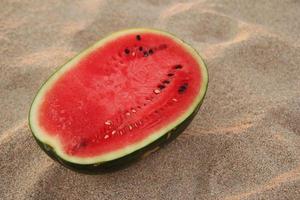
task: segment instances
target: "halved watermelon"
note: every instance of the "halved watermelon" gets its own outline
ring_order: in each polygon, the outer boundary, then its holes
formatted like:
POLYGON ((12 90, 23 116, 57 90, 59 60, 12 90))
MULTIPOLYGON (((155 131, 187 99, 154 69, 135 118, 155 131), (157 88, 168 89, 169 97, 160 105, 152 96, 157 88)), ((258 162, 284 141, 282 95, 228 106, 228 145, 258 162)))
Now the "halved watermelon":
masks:
POLYGON ((91 171, 121 165, 126 162, 146 155, 155 150, 161 145, 177 136, 187 126, 198 110, 205 95, 208 82, 207 70, 203 61, 196 51, 184 42, 165 32, 149 29, 130 29, 115 33, 101 40, 91 47, 80 54, 64 65, 48 79, 38 92, 32 104, 29 117, 29 121, 32 132, 39 145, 50 156, 64 165, 73 169, 91 171))

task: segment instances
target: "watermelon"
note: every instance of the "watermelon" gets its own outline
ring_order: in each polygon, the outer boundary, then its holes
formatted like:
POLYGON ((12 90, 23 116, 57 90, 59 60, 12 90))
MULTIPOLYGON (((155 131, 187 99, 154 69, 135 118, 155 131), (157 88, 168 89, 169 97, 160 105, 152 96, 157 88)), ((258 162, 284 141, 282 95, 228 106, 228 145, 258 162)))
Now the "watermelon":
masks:
POLYGON ((29 124, 34 137, 41 148, 52 158, 68 168, 83 172, 95 172, 110 169, 117 168, 147 155, 173 139, 185 129, 197 112, 205 95, 208 83, 208 76, 206 67, 200 56, 192 47, 170 34, 162 31, 150 29, 130 29, 114 33, 98 42, 72 59, 57 70, 40 88, 32 104, 29 115, 29 124))

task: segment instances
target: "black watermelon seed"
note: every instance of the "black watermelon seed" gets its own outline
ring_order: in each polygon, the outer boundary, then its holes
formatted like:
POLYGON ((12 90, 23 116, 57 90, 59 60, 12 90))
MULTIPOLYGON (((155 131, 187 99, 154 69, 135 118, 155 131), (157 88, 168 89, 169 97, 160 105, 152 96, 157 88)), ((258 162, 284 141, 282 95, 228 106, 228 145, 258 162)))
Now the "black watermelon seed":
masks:
POLYGON ((183 93, 186 89, 181 87, 178 89, 179 94, 180 93, 183 93))
POLYGON ((126 54, 129 54, 130 52, 130 50, 126 48, 125 51, 126 54))
POLYGON ((175 75, 172 73, 168 73, 167 76, 171 77, 171 76, 175 75))
POLYGON ((144 51, 144 57, 147 57, 148 56, 148 52, 146 51, 144 51))
POLYGON ((165 84, 169 84, 171 82, 168 80, 164 80, 163 83, 165 84))
POLYGON ((158 87, 160 89, 164 89, 165 87, 165 85, 159 84, 158 87))
POLYGON ((181 93, 185 92, 188 86, 188 85, 189 84, 185 83, 179 87, 178 92, 181 93))
POLYGON ((182 65, 178 64, 179 65, 175 65, 174 68, 177 69, 181 69, 182 67, 182 65))
POLYGON ((136 38, 139 42, 141 40, 141 36, 140 35, 136 35, 136 38))
POLYGON ((143 49, 142 45, 141 47, 140 45, 139 50, 142 51, 143 49))
POLYGON ((149 50, 149 55, 153 54, 154 53, 152 49, 149 50))

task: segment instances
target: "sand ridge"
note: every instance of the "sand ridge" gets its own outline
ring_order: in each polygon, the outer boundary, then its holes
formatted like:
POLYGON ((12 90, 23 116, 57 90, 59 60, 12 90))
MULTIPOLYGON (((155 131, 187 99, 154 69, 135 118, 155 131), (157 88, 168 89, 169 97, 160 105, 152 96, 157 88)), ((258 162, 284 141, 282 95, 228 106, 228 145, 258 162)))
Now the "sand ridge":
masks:
POLYGON ((99 0, 66 2, 57 0, 49 2, 13 0, 3 0, 0 7, 0 117, 0 199, 153 199, 205 199, 209 200, 222 199, 300 199, 300 72, 299 13, 300 3, 294 0, 250 1, 228 0, 193 0, 176 2, 172 0, 118 1, 99 0), (199 114, 183 134, 174 142, 122 171, 96 176, 89 176, 76 173, 66 169, 54 162, 41 151, 31 135, 27 122, 27 117, 30 105, 38 88, 56 68, 84 49, 111 32, 130 27, 151 27, 169 31, 189 43, 202 54, 208 66, 210 81, 207 95, 199 114))

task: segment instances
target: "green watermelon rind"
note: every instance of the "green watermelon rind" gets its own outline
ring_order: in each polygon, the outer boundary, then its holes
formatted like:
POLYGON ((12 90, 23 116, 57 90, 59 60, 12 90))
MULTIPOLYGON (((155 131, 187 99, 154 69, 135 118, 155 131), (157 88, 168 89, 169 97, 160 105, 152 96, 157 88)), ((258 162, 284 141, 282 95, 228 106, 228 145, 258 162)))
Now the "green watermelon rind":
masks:
POLYGON ((154 149, 175 138, 175 136, 179 135, 190 122, 199 109, 205 96, 208 85, 208 74, 205 62, 198 53, 198 52, 185 42, 170 34, 159 30, 139 28, 135 29, 129 29, 117 32, 99 41, 91 47, 80 53, 71 59, 50 76, 46 82, 41 86, 31 106, 29 114, 29 125, 32 133, 39 145, 50 157, 69 168, 87 172, 102 169, 114 168, 114 166, 118 166, 123 164, 130 160, 134 160, 149 151, 154 149), (60 148, 59 140, 50 137, 46 135, 42 135, 42 130, 38 127, 35 113, 37 113, 38 104, 41 102, 43 96, 46 92, 59 77, 78 62, 82 58, 87 55, 95 49, 119 36, 126 34, 130 34, 134 33, 139 34, 144 33, 153 33, 165 35, 177 42, 191 54, 198 61, 202 76, 203 74, 202 86, 197 97, 188 110, 176 119, 174 123, 169 123, 167 127, 149 135, 152 136, 157 134, 156 138, 149 139, 147 138, 141 142, 140 147, 135 148, 127 147, 126 151, 122 152, 125 148, 121 149, 116 155, 113 151, 104 159, 99 159, 99 157, 85 159, 83 158, 72 157, 65 154, 60 148))

